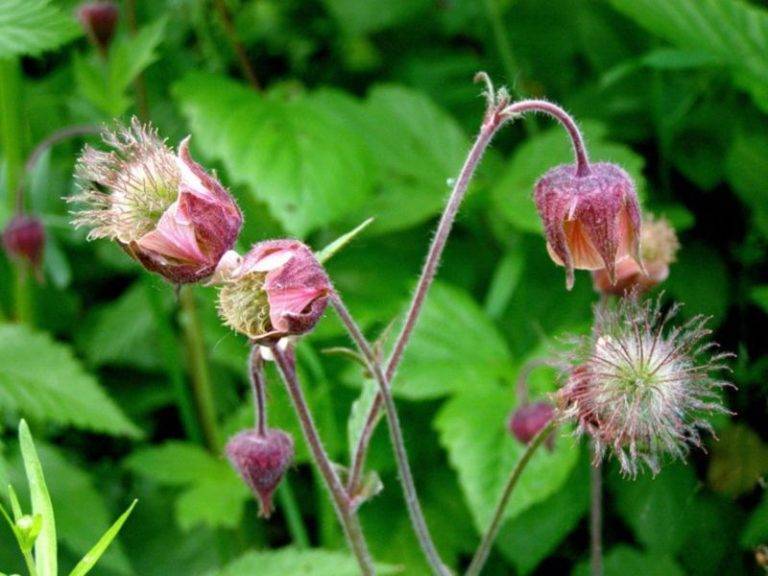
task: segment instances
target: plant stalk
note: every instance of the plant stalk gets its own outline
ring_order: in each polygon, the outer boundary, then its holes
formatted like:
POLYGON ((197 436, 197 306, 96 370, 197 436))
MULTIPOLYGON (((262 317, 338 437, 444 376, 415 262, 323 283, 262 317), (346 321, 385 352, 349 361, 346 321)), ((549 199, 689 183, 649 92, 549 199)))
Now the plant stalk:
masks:
POLYGON ((603 572, 602 553, 602 461, 598 461, 590 466, 590 491, 591 495, 590 514, 590 550, 591 572, 592 576, 602 576, 603 572))
POLYGON ((260 90, 260 86, 255 72, 248 57, 245 49, 239 37, 230 12, 223 0, 214 0, 214 4, 221 20, 228 40, 236 56, 242 72, 251 87, 255 90, 260 90))
POLYGON ((265 437, 267 430, 266 383, 263 369, 264 369, 262 356, 258 345, 253 345, 249 357, 248 367, 249 379, 253 396, 256 428, 259 436, 265 437))
POLYGON ((556 424, 553 419, 533 438, 511 472, 495 510, 491 523, 486 531, 466 573, 465 576, 479 576, 500 529, 506 507, 517 483, 525 468, 536 451, 555 428, 556 424))

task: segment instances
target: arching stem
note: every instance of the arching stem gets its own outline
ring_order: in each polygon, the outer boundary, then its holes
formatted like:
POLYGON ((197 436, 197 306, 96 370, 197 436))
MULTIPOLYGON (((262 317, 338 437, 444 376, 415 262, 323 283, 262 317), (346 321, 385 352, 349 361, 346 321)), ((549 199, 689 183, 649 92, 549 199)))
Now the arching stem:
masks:
POLYGON ((259 345, 253 345, 249 357, 248 367, 249 379, 253 395, 256 428, 259 435, 264 436, 267 430, 266 383, 264 375, 264 370, 263 361, 259 345))

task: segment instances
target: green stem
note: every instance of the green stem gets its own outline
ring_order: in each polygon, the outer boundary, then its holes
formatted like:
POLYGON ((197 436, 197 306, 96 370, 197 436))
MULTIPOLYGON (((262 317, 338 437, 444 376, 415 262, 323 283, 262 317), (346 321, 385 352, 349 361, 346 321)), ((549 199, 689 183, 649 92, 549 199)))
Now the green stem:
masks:
POLYGON ((191 286, 184 286, 179 291, 181 310, 180 322, 182 327, 187 353, 187 358, 193 395, 206 445, 211 452, 217 452, 220 447, 220 437, 206 351, 206 347, 198 314, 194 291, 191 286))
POLYGON ((29 576, 37 576, 37 571, 35 563, 31 553, 32 552, 28 551, 23 553, 24 559, 25 559, 25 563, 29 573, 29 576))
POLYGON ((523 471, 538 448, 550 434, 556 426, 556 422, 552 419, 532 440, 510 474, 494 513, 492 520, 474 556, 465 576, 479 576, 492 547, 502 522, 507 505, 514 489, 523 471))
POLYGON ((301 549, 310 547, 309 539, 293 489, 288 478, 284 478, 278 489, 278 496, 281 508, 285 516, 289 532, 292 538, 294 546, 301 549))

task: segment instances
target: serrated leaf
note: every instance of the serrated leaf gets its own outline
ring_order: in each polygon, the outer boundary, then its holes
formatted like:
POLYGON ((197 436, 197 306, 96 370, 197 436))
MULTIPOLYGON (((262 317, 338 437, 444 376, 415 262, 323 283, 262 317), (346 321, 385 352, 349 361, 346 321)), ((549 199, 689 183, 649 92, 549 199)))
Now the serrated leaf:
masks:
POLYGON ((19 427, 19 441, 28 483, 33 514, 39 514, 42 518, 43 524, 35 544, 35 561, 39 576, 57 576, 57 549, 56 528, 53 508, 49 492, 46 485, 42 467, 28 426, 25 420, 21 420, 19 427))
POLYGON ((0 405, 20 412, 33 418, 117 435, 140 436, 141 432, 123 413, 98 384, 94 378, 85 372, 68 347, 54 341, 46 334, 36 332, 27 327, 19 325, 2 325, 0 329, 0 405))
POLYGON ((739 0, 610 0, 613 6, 652 33, 665 39, 682 49, 711 57, 713 61, 729 70, 737 84, 749 92, 757 104, 764 110, 768 111, 768 66, 765 56, 768 51, 768 10, 739 0))
MULTIPOLYGON (((514 466, 526 448, 514 439, 507 429, 507 421, 515 405, 514 392, 496 387, 489 389, 470 389, 465 393, 455 396, 442 407, 435 421, 441 445, 447 450, 451 466, 456 470, 464 496, 473 515, 475 525, 480 532, 488 526, 501 492, 514 466)), ((556 433, 554 451, 542 448, 534 455, 520 478, 507 507, 504 517, 510 519, 556 492, 566 481, 578 459, 578 443, 568 434, 561 431, 556 433)))
MULTIPOLYGON (((573 152, 567 133, 559 126, 555 126, 528 139, 518 147, 492 191, 493 198, 500 214, 521 231, 541 233, 543 228, 533 200, 534 184, 545 172, 559 164, 573 163, 573 152)), ((608 140, 606 125, 590 120, 580 121, 580 127, 586 139, 591 161, 606 161, 618 164, 628 172, 633 179, 640 193, 645 189, 645 180, 642 173, 644 162, 643 158, 624 145, 608 140)))
POLYGON ((202 448, 190 443, 171 441, 159 446, 137 450, 124 461, 124 465, 135 474, 151 479, 163 485, 182 486, 207 478, 216 477, 221 474, 222 465, 227 466, 223 461, 215 458, 202 448))
POLYGON ((70 574, 70 576, 83 576, 89 572, 95 565, 113 541, 132 512, 138 501, 135 499, 129 507, 104 534, 96 544, 75 567, 70 574))
POLYGON ((232 471, 228 471, 221 479, 208 479, 195 483, 189 488, 181 493, 177 499, 175 509, 177 522, 180 528, 187 531, 198 526, 207 526, 213 528, 225 528, 234 529, 238 527, 242 519, 245 505, 253 497, 242 480, 232 471))
POLYGON ((78 36, 81 32, 73 18, 47 0, 3 0, 0 4, 0 58, 5 58, 26 55, 36 55, 44 51, 54 49, 78 36))
POLYGON ((222 161, 233 181, 249 186, 249 191, 268 205, 272 213, 288 232, 301 237, 316 229, 336 221, 362 206, 372 188, 370 161, 358 132, 351 129, 312 94, 303 94, 288 98, 282 93, 263 95, 225 78, 194 73, 175 85, 175 94, 194 134, 193 143, 201 148, 207 156, 222 161))
MULTIPOLYGON (((215 575, 218 576, 251 576, 255 574, 262 576, 359 576, 360 568, 352 556, 348 553, 318 549, 302 550, 291 548, 284 548, 278 550, 248 553, 233 562, 215 575)), ((395 574, 400 571, 395 567, 378 565, 377 573, 382 575, 395 574)))

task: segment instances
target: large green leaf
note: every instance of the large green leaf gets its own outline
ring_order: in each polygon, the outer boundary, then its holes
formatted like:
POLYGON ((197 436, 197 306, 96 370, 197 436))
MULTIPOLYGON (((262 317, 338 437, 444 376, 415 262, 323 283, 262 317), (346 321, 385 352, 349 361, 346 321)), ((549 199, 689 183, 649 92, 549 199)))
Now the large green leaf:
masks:
POLYGON ((768 11, 740 0, 610 0, 614 7, 654 34, 662 37, 680 48, 693 52, 703 53, 730 71, 736 83, 749 92, 757 104, 768 112, 768 60, 764 57, 768 50, 768 11))
MULTIPOLYGON (((360 568, 352 556, 344 552, 328 551, 319 549, 305 550, 290 548, 284 548, 279 550, 260 552, 250 552, 236 560, 215 575, 218 576, 251 576, 255 574, 262 576, 356 576, 360 574, 360 568)), ((377 566, 377 574, 395 574, 399 571, 396 567, 377 566)))
POLYGON ((86 373, 67 346, 53 341, 49 336, 20 325, 0 325, 0 405, 16 410, 33 418, 117 435, 140 436, 140 431, 108 396, 92 376, 86 373))
POLYGON ((36 55, 46 50, 54 49, 82 33, 73 18, 47 0, 3 0, 0 4, 0 58, 28 55, 36 55))
POLYGON ((372 186, 370 162, 360 135, 324 105, 323 100, 312 94, 289 96, 279 91, 263 95, 222 77, 193 73, 177 84, 175 93, 195 135, 193 142, 208 156, 221 161, 234 181, 248 186, 251 192, 268 205, 272 213, 290 233, 301 236, 335 221, 360 207, 368 196, 372 186))
MULTIPOLYGON (((435 420, 441 443, 448 452, 450 463, 457 472, 464 495, 473 514, 476 527, 483 531, 489 523, 500 495, 514 466, 526 448, 514 439, 507 429, 507 421, 516 404, 512 390, 498 388, 470 389, 446 403, 435 420)), ((578 446, 573 437, 562 432, 556 432, 554 451, 542 448, 534 455, 519 480, 505 512, 505 518, 512 518, 552 495, 565 483, 578 459, 578 446)))
MULTIPOLYGON (((534 183, 549 169, 560 164, 573 162, 573 152, 567 133, 559 126, 555 126, 528 139, 516 149, 505 170, 493 189, 492 193, 500 214, 520 230, 537 233, 544 230, 533 202, 534 183)), ((579 123, 586 139, 591 161, 606 161, 619 164, 632 176, 639 191, 645 190, 645 180, 642 174, 644 160, 625 145, 608 140, 606 125, 593 121, 587 120, 579 123)))

